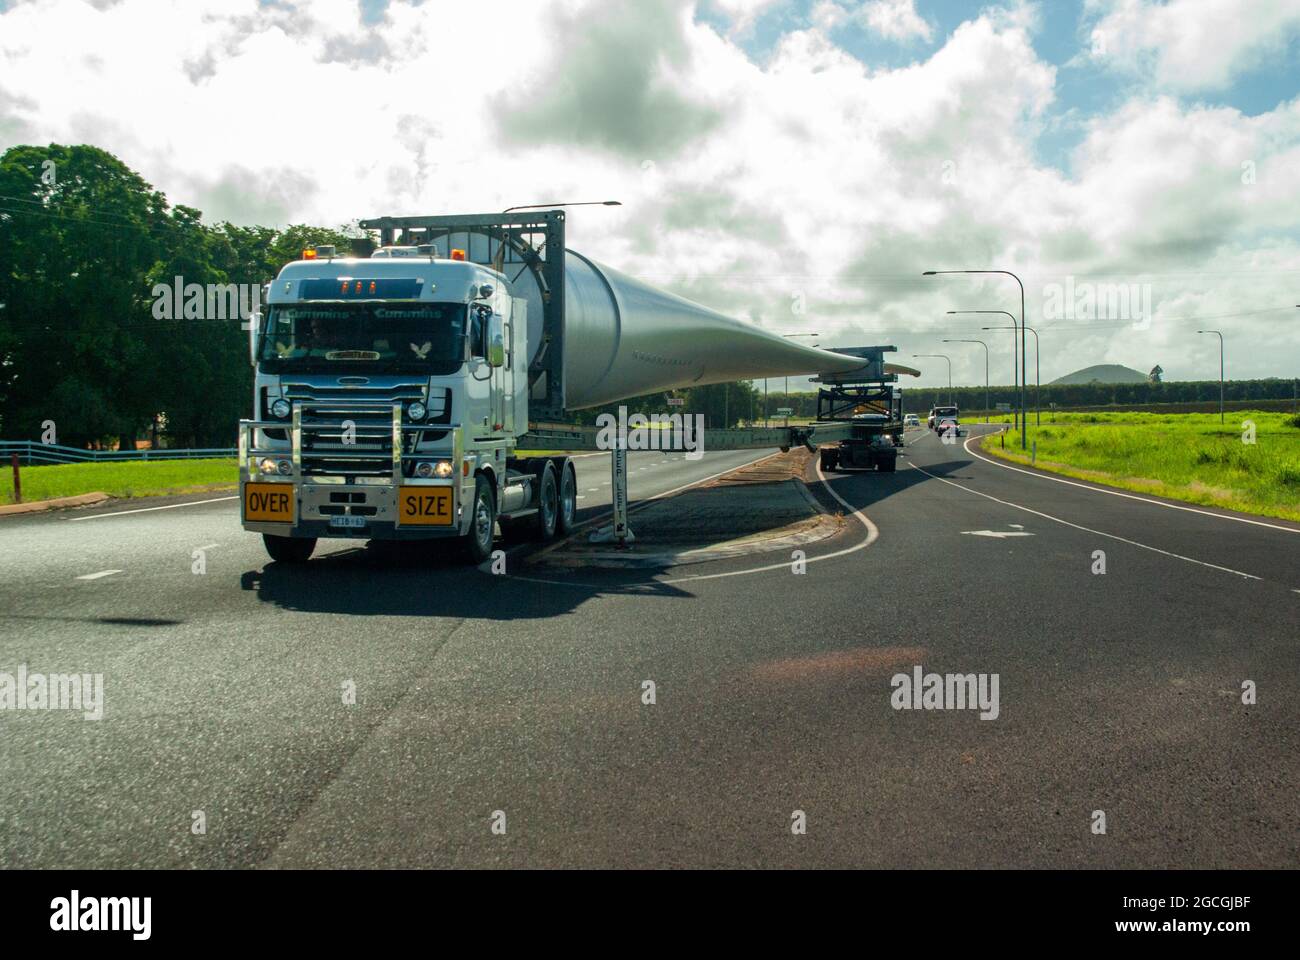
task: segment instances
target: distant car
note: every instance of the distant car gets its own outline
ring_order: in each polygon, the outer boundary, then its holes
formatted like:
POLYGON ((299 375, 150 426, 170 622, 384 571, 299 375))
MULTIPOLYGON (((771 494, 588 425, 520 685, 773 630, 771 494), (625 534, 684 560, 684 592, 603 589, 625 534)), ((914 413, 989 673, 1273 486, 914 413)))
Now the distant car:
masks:
POLYGON ((947 406, 937 406, 932 408, 928 417, 927 426, 930 429, 936 429, 937 422, 942 418, 946 418, 955 421, 958 416, 958 407, 949 405, 947 406))
POLYGON ((909 427, 914 426, 919 427, 920 425, 919 416, 915 414, 906 414, 904 418, 904 426, 909 427))
POLYGON ((959 422, 956 416, 940 415, 936 420, 934 429, 941 439, 947 439, 950 434, 952 438, 963 436, 959 422))

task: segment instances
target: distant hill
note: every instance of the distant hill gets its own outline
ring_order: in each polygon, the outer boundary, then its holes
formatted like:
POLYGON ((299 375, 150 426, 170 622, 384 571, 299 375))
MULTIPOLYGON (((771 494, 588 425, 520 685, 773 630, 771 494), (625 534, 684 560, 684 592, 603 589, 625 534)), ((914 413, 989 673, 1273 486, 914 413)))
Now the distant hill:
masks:
POLYGON ((1131 368, 1116 364, 1102 364, 1084 368, 1051 381, 1053 384, 1070 385, 1096 382, 1105 384, 1140 383, 1147 383, 1147 375, 1131 368))

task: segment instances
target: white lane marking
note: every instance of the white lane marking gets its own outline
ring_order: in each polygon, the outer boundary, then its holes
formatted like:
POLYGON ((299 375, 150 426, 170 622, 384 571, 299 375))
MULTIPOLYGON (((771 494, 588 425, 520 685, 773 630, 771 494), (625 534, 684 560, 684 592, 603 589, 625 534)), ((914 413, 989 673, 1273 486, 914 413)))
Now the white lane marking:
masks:
POLYGON ((83 575, 75 579, 88 581, 95 580, 123 572, 121 569, 111 569, 91 574, 83 575))
MULTIPOLYGON (((805 565, 850 554, 868 547, 879 538, 879 530, 863 511, 855 508, 830 487, 818 461, 813 461, 819 480, 827 491, 854 517, 866 528, 867 534, 862 541, 845 549, 806 559, 805 565)), ((791 567, 791 560, 759 567, 721 573, 698 575, 660 580, 643 581, 643 583, 670 584, 747 575, 781 569, 788 571, 791 567)), ((577 582, 570 580, 559 581, 537 578, 515 576, 514 579, 541 584, 567 585, 588 588, 607 586, 599 584, 577 582)), ((710 477, 695 483, 702 483, 714 478, 710 477)))
POLYGON ((203 550, 207 550, 216 548, 221 545, 217 543, 212 543, 201 546, 195 549, 203 550))
POLYGON ((137 513, 171 509, 193 506, 239 499, 238 495, 191 502, 128 510, 82 517, 69 518, 69 522, 76 522, 99 519, 137 513))
POLYGON ((1229 520, 1292 533, 1300 533, 1300 528, 1286 527, 1263 521, 1224 514, 1202 509, 1165 502, 1117 490, 1107 489, 1053 475, 1046 471, 1030 470, 1013 466, 982 455, 970 449, 969 444, 975 437, 971 437, 963 445, 969 454, 988 463, 1013 471, 1048 480, 1069 485, 1095 493, 1121 497, 1171 509, 1195 513, 1224 520, 1229 520))
POLYGON ((599 490, 599 487, 598 487, 587 488, 587 492, 595 492, 599 490))
POLYGON ((1019 537, 1025 537, 1034 536, 1034 534, 1020 530, 1004 531, 982 530, 974 530, 970 531, 962 531, 962 535, 970 535, 996 538, 1019 537))
POLYGON ((908 465, 932 478, 962 490, 1010 507, 1095 535, 1110 539, 1163 555, 1253 580, 1262 581, 1262 577, 1253 575, 1167 551, 1112 534, 1086 527, 1024 506, 1000 499, 931 473, 914 464, 908 465))

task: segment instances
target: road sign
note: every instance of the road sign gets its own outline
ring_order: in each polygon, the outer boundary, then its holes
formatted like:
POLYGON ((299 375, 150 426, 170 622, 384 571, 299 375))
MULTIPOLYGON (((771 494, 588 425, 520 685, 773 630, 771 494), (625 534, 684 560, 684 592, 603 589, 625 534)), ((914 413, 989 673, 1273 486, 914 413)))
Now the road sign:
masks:
POLYGON ((667 405, 672 406, 683 406, 685 402, 683 398, 678 398, 674 397, 667 399, 667 405))
POLYGON ((1010 403, 1000 403, 1002 402, 996 404, 996 410, 1000 412, 1009 412, 1013 409, 1010 403))
POLYGON ((787 407, 781 407, 776 409, 776 414, 779 416, 789 416, 793 414, 793 408, 787 407))

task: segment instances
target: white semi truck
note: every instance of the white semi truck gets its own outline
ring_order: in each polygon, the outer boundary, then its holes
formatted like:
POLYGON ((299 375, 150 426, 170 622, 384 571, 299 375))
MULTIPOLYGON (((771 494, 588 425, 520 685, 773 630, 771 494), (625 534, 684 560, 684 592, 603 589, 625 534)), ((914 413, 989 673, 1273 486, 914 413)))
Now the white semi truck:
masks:
POLYGON ((379 245, 366 256, 339 256, 333 248, 319 247, 284 267, 267 288, 262 312, 250 326, 250 352, 255 367, 254 418, 240 423, 240 488, 244 528, 262 533, 271 558, 292 563, 307 560, 320 537, 455 541, 478 563, 490 556, 497 523, 505 534, 548 539, 573 529, 577 510, 574 464, 565 456, 522 456, 531 421, 560 421, 568 411, 662 390, 758 376, 853 370, 861 358, 802 346, 620 274, 565 248, 563 210, 526 213, 364 220, 361 226, 379 233, 379 245))

